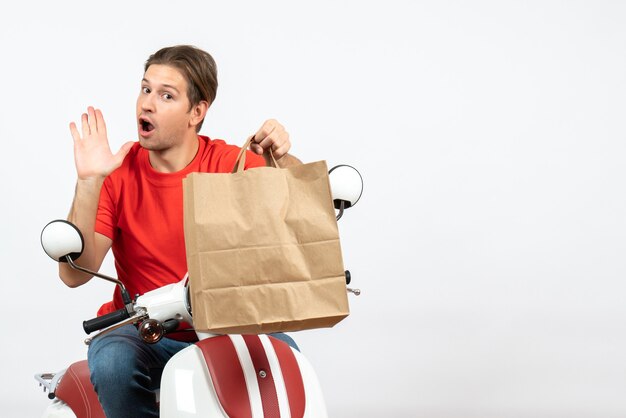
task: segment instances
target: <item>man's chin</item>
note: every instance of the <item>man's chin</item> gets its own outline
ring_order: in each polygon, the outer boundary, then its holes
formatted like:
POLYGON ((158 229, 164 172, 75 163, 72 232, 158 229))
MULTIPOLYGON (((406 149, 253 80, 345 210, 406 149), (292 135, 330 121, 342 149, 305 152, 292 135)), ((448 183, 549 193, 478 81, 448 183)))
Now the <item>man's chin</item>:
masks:
POLYGON ((149 150, 158 150, 158 147, 155 142, 152 138, 146 138, 139 135, 139 143, 142 148, 149 150))

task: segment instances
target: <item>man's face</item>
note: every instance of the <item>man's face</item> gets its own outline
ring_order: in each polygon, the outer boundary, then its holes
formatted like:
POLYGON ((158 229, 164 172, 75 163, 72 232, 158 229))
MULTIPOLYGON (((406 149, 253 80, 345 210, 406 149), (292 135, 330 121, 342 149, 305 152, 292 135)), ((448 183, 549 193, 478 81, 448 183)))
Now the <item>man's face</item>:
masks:
POLYGON ((181 73, 174 67, 163 65, 154 64, 149 66, 141 83, 141 90, 138 97, 136 106, 139 138, 141 146, 149 150, 158 151, 166 150, 182 143, 187 136, 195 135, 195 127, 189 125, 193 114, 190 110, 190 102, 187 95, 187 82, 181 73))

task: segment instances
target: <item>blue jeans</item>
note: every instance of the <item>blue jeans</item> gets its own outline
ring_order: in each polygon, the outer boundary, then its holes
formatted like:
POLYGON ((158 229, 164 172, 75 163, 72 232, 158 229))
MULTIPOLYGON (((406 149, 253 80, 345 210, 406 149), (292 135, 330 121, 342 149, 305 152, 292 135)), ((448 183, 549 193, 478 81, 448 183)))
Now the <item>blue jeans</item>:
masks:
MULTIPOLYGON (((159 387, 161 375, 165 365, 172 356, 193 343, 164 338, 156 344, 147 344, 139 336, 137 329, 131 325, 127 325, 100 337, 94 339, 88 349, 88 361, 92 383, 105 413, 108 418, 121 418, 158 417, 159 413, 154 390, 159 387)), ((293 339, 284 333, 269 334, 285 342, 294 348, 299 349, 293 339)))

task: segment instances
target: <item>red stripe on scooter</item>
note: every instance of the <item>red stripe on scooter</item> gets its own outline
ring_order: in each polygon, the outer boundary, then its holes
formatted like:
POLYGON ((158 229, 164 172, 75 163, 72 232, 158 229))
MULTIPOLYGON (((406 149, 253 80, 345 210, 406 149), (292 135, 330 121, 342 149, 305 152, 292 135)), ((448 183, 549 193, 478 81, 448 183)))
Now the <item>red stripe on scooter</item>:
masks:
POLYGON ((306 405, 306 398, 302 376, 295 356, 290 347, 284 342, 273 337, 269 337, 278 358, 284 380, 290 408, 291 418, 303 418, 306 405))
POLYGON ((231 340, 227 335, 205 339, 196 343, 196 346, 201 349, 210 372, 213 384, 220 402, 227 416, 235 418, 252 418, 252 413, 250 405, 250 399, 248 393, 244 375, 236 350, 231 340))
POLYGON ((249 352, 256 374, 260 392, 262 403, 264 418, 280 418, 280 413, 277 394, 274 380, 268 359, 261 341, 259 337, 255 335, 244 335, 243 337, 249 352), (261 377, 261 372, 265 372, 265 377, 261 377))

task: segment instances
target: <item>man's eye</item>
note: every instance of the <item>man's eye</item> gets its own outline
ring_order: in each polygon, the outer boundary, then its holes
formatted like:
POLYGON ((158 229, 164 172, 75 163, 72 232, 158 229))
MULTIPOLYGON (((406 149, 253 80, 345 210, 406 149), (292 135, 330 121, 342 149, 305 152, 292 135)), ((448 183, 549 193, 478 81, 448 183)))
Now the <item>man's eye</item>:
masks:
POLYGON ((147 87, 142 87, 142 91, 144 94, 148 94, 150 93, 150 89, 147 87))
POLYGON ((164 99, 169 100, 173 99, 173 96, 172 95, 168 93, 164 93, 162 96, 164 99))

